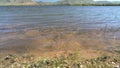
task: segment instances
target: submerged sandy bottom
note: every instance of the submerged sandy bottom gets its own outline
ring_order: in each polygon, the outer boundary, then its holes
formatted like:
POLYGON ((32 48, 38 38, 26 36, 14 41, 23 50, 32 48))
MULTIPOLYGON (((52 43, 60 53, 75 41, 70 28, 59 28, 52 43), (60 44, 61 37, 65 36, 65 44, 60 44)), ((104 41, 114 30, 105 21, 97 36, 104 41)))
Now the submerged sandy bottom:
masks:
POLYGON ((107 32, 107 33, 102 29, 81 29, 75 30, 77 29, 61 28, 50 28, 42 29, 38 28, 40 29, 29 29, 21 31, 15 32, 9 32, 2 35, 1 34, 0 43, 0 53, 1 55, 8 54, 30 54, 46 56, 52 56, 60 54, 64 54, 62 53, 66 52, 70 53, 74 51, 78 51, 82 54, 86 56, 91 56, 91 57, 99 55, 106 52, 113 52, 117 49, 120 49, 119 43, 120 45, 120 40, 114 37, 111 32, 107 32))

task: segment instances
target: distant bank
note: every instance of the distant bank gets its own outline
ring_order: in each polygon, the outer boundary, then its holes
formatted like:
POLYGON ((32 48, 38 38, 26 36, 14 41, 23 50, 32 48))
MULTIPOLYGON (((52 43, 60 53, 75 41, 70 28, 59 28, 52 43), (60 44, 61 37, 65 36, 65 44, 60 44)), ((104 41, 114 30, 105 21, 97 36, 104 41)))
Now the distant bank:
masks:
POLYGON ((6 4, 0 3, 0 6, 120 6, 120 4, 57 4, 59 3, 55 4, 57 3, 50 4, 46 3, 48 4, 44 3, 40 4, 42 3, 38 4, 40 3, 37 3, 33 2, 35 3, 30 2, 28 3, 4 3, 6 4))
POLYGON ((54 6, 52 5, 57 6, 120 6, 120 1, 112 1, 114 2, 106 1, 101 1, 87 0, 73 0, 75 1, 71 0, 60 0, 56 2, 43 2, 41 1, 37 2, 39 1, 27 0, 0 0, 0 6, 34 6, 32 5, 37 6, 35 5, 42 6, 54 6))

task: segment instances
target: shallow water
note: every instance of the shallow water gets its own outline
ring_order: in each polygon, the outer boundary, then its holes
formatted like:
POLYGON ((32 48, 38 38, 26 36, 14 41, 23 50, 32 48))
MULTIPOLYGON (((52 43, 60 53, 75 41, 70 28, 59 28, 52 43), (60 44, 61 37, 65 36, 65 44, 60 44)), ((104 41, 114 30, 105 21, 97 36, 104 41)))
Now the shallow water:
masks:
POLYGON ((6 51, 7 50, 23 51, 27 49, 24 48, 26 47, 30 48, 30 50, 36 46, 35 51, 37 47, 40 48, 39 46, 48 46, 55 45, 61 46, 61 49, 64 45, 68 46, 71 44, 77 45, 76 46, 76 48, 82 45, 86 46, 95 46, 93 47, 99 46, 103 48, 105 47, 103 46, 109 46, 116 45, 112 47, 119 46, 120 43, 119 42, 120 35, 119 31, 120 25, 119 20, 120 22, 120 10, 119 6, 8 6, 4 7, 0 7, 0 50, 6 51), (97 44, 100 43, 102 44, 97 44))

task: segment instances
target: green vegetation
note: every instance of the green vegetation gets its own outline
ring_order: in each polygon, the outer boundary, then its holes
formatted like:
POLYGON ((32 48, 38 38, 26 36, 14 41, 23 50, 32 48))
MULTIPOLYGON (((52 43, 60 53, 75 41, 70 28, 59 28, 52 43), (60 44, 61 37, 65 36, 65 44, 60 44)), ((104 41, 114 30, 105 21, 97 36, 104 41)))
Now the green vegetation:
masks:
POLYGON ((0 63, 1 67, 0 65, 0 68, 118 68, 120 67, 119 63, 120 65, 120 56, 114 55, 115 56, 103 55, 99 57, 90 59, 86 59, 80 56, 80 54, 76 53, 72 53, 74 54, 70 54, 67 56, 63 55, 58 57, 50 58, 37 58, 39 57, 35 58, 34 56, 30 56, 26 55, 18 57, 19 56, 9 55, 7 57, 3 58, 1 58, 0 63))
POLYGON ((120 2, 112 2, 104 1, 100 1, 86 0, 62 0, 58 3, 61 5, 65 5, 76 6, 116 6, 120 5, 120 2))

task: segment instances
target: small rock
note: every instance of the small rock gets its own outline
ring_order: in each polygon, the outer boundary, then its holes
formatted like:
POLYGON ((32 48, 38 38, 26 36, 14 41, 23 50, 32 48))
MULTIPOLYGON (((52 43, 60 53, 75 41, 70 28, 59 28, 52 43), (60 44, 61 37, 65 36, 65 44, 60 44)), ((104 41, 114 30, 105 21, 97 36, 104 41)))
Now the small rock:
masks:
POLYGON ((117 65, 113 68, 120 68, 120 65, 117 65))
POLYGON ((115 62, 112 62, 112 64, 115 64, 115 62))
POLYGON ((10 56, 6 56, 5 59, 5 60, 9 60, 10 58, 10 56))

